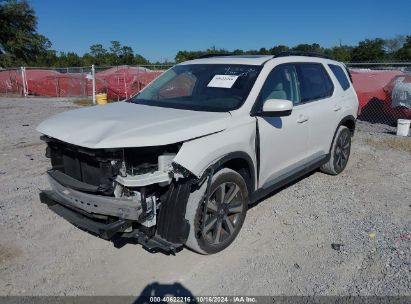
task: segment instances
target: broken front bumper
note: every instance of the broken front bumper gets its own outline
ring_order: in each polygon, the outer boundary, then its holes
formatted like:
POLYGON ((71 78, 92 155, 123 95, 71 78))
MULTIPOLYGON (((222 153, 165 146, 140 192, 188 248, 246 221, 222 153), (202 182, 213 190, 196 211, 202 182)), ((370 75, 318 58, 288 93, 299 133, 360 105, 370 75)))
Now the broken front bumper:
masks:
POLYGON ((142 211, 135 201, 85 193, 80 191, 74 190, 73 187, 81 188, 85 185, 78 184, 64 176, 55 175, 51 170, 48 174, 52 190, 45 190, 40 193, 40 198, 41 202, 47 204, 50 209, 77 227, 97 235, 104 239, 112 239, 116 234, 124 238, 130 238, 134 239, 145 248, 151 251, 159 250, 173 253, 184 244, 189 232, 189 225, 187 221, 184 217, 187 199, 190 192, 190 182, 178 183, 172 187, 167 200, 160 212, 159 221, 156 228, 156 232, 154 236, 149 236, 135 228, 132 223, 136 223, 142 211), (108 222, 100 219, 103 217, 111 216, 114 221, 107 223, 108 222), (126 232, 130 227, 134 229, 130 232, 126 232), (70 184, 70 187, 63 185, 62 183, 70 184))
POLYGON ((72 209, 66 207, 58 201, 58 197, 55 192, 46 190, 40 193, 40 202, 47 204, 48 207, 57 214, 65 219, 77 227, 97 235, 104 239, 111 239, 116 233, 123 232, 133 224, 130 220, 120 219, 114 222, 107 224, 102 222, 96 221, 89 217, 83 214, 72 209))
POLYGON ((58 215, 62 217, 72 224, 81 229, 96 235, 106 240, 111 240, 115 235, 119 235, 124 238, 137 240, 137 242, 150 251, 162 250, 164 252, 175 254, 178 249, 184 245, 180 243, 177 244, 169 242, 157 235, 155 236, 149 237, 142 232, 137 231, 131 232, 124 232, 132 226, 132 221, 121 219, 111 223, 105 223, 99 222, 83 214, 58 203, 55 199, 58 199, 53 191, 47 190, 40 193, 40 201, 45 204, 58 215))
POLYGON ((57 201, 58 203, 67 207, 85 211, 90 214, 105 215, 112 216, 129 220, 138 220, 138 219, 142 212, 141 206, 134 201, 130 200, 111 197, 100 195, 90 194, 72 189, 76 187, 81 187, 81 185, 76 185, 79 183, 68 176, 53 170, 48 171, 49 182, 51 186, 53 195, 53 200, 57 201))

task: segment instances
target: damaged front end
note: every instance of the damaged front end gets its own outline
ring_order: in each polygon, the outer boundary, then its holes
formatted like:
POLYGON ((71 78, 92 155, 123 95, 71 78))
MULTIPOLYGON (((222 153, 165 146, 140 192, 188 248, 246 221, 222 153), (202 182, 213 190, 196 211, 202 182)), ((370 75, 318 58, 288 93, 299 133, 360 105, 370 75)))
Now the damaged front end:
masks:
POLYGON ((40 195, 42 202, 47 204, 52 210, 80 228, 96 234, 105 239, 111 239, 118 237, 134 238, 145 247, 152 250, 157 249, 174 252, 185 243, 189 232, 189 225, 185 217, 186 205, 193 183, 198 182, 197 178, 188 171, 173 161, 182 144, 174 144, 152 147, 113 149, 90 149, 69 144, 46 136, 41 137, 47 144, 46 156, 51 159, 52 168, 47 172, 52 190, 42 191, 40 195))

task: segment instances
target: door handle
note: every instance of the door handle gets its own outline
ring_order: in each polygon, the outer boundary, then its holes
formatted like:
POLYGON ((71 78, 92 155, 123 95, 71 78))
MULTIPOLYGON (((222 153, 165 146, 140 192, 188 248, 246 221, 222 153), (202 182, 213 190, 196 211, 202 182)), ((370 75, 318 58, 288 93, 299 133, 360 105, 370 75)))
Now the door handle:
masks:
POLYGON ((333 110, 336 111, 342 110, 341 109, 341 105, 336 104, 336 106, 335 104, 333 110))
POLYGON ((309 120, 309 117, 304 115, 300 115, 297 120, 297 123, 303 123, 309 120))

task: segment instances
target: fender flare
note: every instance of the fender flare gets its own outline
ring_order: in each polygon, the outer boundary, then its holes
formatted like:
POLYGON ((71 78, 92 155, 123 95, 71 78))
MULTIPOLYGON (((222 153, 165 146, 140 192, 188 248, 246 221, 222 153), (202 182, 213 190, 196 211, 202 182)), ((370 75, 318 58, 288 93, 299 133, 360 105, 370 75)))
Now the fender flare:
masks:
POLYGON ((356 120, 354 116, 352 115, 347 115, 340 121, 335 130, 330 147, 329 152, 329 154, 331 154, 331 150, 335 139, 335 137, 340 126, 344 124, 344 123, 348 121, 352 121, 354 124, 354 128, 352 132, 352 137, 354 134, 355 127, 356 123, 356 120))
POLYGON ((245 161, 247 163, 249 174, 250 172, 250 186, 249 184, 250 196, 255 190, 255 184, 256 180, 255 173, 255 166, 253 162, 251 157, 246 152, 240 151, 234 151, 222 157, 213 163, 209 165, 207 169, 205 170, 200 179, 201 180, 203 180, 210 172, 214 172, 219 168, 230 161, 237 159, 245 161))

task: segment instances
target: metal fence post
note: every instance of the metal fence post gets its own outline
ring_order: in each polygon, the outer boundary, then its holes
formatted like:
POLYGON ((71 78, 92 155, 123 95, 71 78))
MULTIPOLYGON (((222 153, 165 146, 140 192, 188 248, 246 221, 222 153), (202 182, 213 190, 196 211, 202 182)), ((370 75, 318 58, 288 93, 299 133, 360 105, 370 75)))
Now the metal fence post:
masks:
POLYGON ((96 89, 95 72, 95 67, 93 63, 92 68, 92 92, 93 104, 96 104, 96 89))
POLYGON ((21 67, 22 87, 23 85, 23 94, 26 98, 28 94, 27 81, 26 76, 26 72, 25 67, 21 67))

